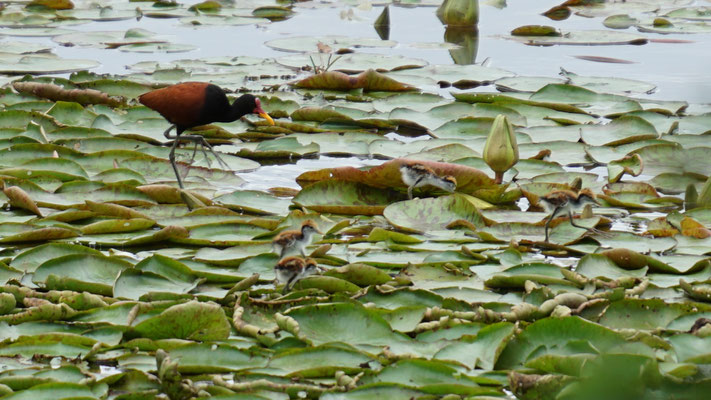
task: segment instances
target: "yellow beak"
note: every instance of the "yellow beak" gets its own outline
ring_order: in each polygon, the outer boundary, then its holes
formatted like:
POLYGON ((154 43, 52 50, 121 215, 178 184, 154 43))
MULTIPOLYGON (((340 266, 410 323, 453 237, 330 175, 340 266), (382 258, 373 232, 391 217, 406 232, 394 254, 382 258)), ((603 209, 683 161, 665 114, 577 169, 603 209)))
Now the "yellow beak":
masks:
POLYGON ((270 125, 275 125, 275 123, 271 117, 266 112, 262 112, 258 114, 261 118, 265 119, 270 125))

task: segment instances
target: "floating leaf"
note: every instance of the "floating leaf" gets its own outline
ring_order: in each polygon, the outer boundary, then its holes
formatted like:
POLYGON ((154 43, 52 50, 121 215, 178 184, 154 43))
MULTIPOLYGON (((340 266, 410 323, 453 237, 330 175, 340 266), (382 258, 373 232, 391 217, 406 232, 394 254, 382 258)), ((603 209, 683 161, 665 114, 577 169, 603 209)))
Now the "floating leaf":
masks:
POLYGON ((226 339, 230 332, 230 325, 221 307, 217 304, 193 301, 173 306, 168 308, 157 316, 146 319, 134 326, 134 331, 138 336, 154 339, 174 338, 195 340, 199 341, 220 340, 226 339))
POLYGON ((339 90, 345 90, 362 89, 365 91, 391 91, 398 92, 415 90, 415 88, 409 85, 403 84, 372 69, 369 69, 356 76, 350 76, 340 72, 334 71, 327 71, 301 80, 293 84, 296 88, 339 90))

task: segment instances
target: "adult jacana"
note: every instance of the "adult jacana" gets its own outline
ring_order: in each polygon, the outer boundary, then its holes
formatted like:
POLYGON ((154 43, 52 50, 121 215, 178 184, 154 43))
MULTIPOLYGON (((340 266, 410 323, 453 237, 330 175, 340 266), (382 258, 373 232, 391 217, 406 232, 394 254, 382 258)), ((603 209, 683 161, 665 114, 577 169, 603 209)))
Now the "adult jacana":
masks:
POLYGON ((144 105, 160 113, 166 120, 172 124, 164 133, 165 137, 174 140, 169 154, 169 158, 175 173, 179 186, 183 189, 183 184, 175 162, 175 151, 179 138, 194 142, 197 150, 197 146, 207 147, 224 167, 228 167, 201 135, 180 135, 187 129, 216 122, 232 122, 247 114, 254 113, 267 120, 273 126, 275 121, 261 108, 260 100, 251 94, 245 94, 237 98, 231 106, 223 89, 213 84, 194 82, 186 82, 155 90, 139 96, 139 101, 144 105), (176 127, 176 136, 171 136, 170 131, 176 127))
POLYGON ((576 192, 568 190, 560 190, 552 192, 540 198, 540 202, 545 209, 550 215, 547 220, 545 226, 545 242, 548 242, 549 236, 549 226, 551 221, 558 215, 562 215, 567 213, 572 226, 594 232, 599 232, 595 229, 585 227, 575 224, 572 214, 584 208, 588 204, 594 204, 599 205, 593 192, 586 188, 576 192))

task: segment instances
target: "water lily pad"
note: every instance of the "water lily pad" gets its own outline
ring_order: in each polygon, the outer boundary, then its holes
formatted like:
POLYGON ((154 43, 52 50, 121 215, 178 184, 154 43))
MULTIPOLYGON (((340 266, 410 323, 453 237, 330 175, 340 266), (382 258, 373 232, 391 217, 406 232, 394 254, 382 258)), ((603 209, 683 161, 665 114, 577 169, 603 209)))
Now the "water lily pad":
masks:
POLYGON ((37 283, 43 283, 56 289, 78 289, 104 295, 111 295, 113 283, 120 272, 125 269, 132 267, 131 263, 119 259, 89 254, 69 254, 46 261, 37 268, 32 279, 37 283))
POLYGON ((464 220, 479 228, 484 226, 484 221, 477 209, 477 199, 467 195, 455 194, 457 195, 445 196, 436 198, 418 199, 394 203, 385 208, 383 214, 391 224, 401 229, 413 232, 425 232, 429 230, 439 230, 444 229, 450 224, 459 220, 464 220))
POLYGON ((647 38, 641 35, 630 33, 616 31, 602 30, 589 30, 585 31, 570 31, 562 32, 560 36, 511 36, 507 38, 529 45, 541 46, 558 45, 639 45, 647 43, 647 38))
POLYGON ((156 339, 171 338, 188 339, 204 341, 211 340, 222 340, 228 337, 230 330, 230 325, 221 307, 213 303, 193 301, 173 306, 168 308, 157 316, 146 319, 134 326, 134 332, 141 337, 156 339))
POLYGON ((64 59, 50 53, 44 54, 22 55, 8 54, 0 55, 0 72, 7 74, 36 74, 65 73, 89 69, 99 66, 98 62, 92 60, 70 59, 64 59))
POLYGON ((316 211, 355 215, 376 215, 381 214, 387 205, 394 200, 401 198, 396 192, 388 191, 358 183, 332 179, 315 183, 304 188, 293 200, 294 204, 316 211))

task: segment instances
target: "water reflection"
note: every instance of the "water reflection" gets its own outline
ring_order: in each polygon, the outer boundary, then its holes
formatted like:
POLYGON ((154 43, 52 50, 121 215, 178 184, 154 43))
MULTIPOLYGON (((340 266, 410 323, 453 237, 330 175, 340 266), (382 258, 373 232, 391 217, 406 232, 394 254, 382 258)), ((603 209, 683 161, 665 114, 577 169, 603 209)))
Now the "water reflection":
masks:
POLYGON ((475 63, 479 44, 479 34, 476 27, 447 27, 444 34, 444 41, 461 47, 449 50, 449 53, 454 63, 460 65, 467 65, 475 63))

